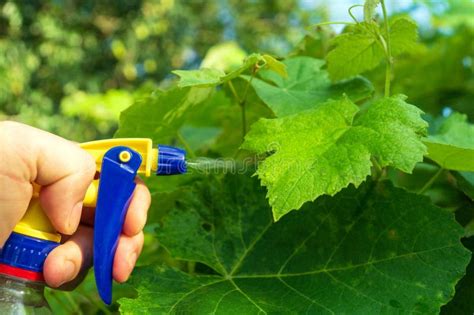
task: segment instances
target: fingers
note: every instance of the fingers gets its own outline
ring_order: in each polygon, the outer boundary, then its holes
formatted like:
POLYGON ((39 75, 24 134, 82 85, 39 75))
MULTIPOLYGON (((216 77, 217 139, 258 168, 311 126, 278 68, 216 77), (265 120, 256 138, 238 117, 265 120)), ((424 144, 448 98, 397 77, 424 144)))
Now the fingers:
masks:
POLYGON ((61 151, 53 152, 47 144, 49 140, 45 140, 45 147, 48 146, 40 158, 45 161, 49 161, 38 165, 38 176, 35 181, 43 186, 40 195, 40 201, 53 226, 61 233, 70 235, 75 231, 79 223, 82 210, 83 200, 88 187, 93 180, 96 170, 96 166, 92 156, 78 146, 68 141, 61 142, 56 144, 56 149, 61 151), (55 155, 58 154, 55 162, 55 155))
POLYGON ((9 122, 0 124, 0 154, 2 158, 0 169, 1 176, 11 179, 6 182, 2 182, 2 191, 5 185, 11 194, 11 198, 4 192, 0 193, 0 200, 3 209, 5 207, 8 218, 15 217, 16 221, 7 223, 14 226, 24 213, 31 198, 31 181, 43 186, 40 195, 40 202, 54 227, 63 234, 72 234, 78 226, 84 195, 95 174, 95 162, 92 156, 75 144, 62 138, 38 129, 18 123, 9 122), (4 205, 3 199, 7 199, 8 210, 4 205), (20 198, 21 192, 29 192, 24 194, 20 198))
MULTIPOLYGON (((1 214, 0 227, 0 248, 3 247, 11 232, 23 216, 28 206, 32 193, 33 189, 31 184, 27 182, 20 183, 16 181, 16 179, 0 172, 0 210, 1 214), (30 196, 27 198, 24 196, 30 196)), ((4 163, 1 158, 1 151, 0 153, 0 164, 4 163)))
MULTIPOLYGON (((92 265, 93 241, 93 234, 94 208, 84 208, 81 215, 81 222, 87 225, 81 225, 75 234, 64 244, 59 246, 51 252, 46 261, 44 267, 44 271, 45 279, 49 286, 63 288, 73 286, 77 283, 77 277, 81 275, 81 271, 87 270, 92 265)), ((150 192, 141 180, 137 178, 137 184, 132 197, 125 220, 123 229, 119 241, 114 259, 113 274, 114 279, 119 282, 123 282, 127 280, 130 275, 141 252, 143 246, 144 238, 142 230, 145 224, 148 210, 151 200, 150 192)))
POLYGON ((132 197, 125 220, 122 232, 126 235, 131 236, 137 235, 138 233, 142 231, 145 225, 147 217, 147 213, 150 206, 151 200, 150 192, 146 186, 141 179, 137 178, 136 181, 137 184, 132 197))
POLYGON ((16 153, 16 145, 15 141, 17 124, 5 121, 0 123, 0 210, 1 214, 0 227, 0 248, 2 248, 6 240, 15 226, 24 214, 31 198, 33 189, 29 179, 29 169, 21 156, 16 153))
POLYGON ((129 277, 135 265, 137 259, 141 252, 143 246, 144 238, 143 232, 136 235, 131 237, 123 235, 119 240, 119 243, 115 254, 113 270, 113 278, 118 282, 125 282, 129 277))
MULTIPOLYGON (((92 258, 93 229, 82 225, 76 232, 82 213, 82 203, 87 189, 94 177, 96 169, 94 158, 76 144, 46 132, 18 123, 0 123, 0 204, 2 211, 2 219, 0 223, 0 248, 13 228, 24 214, 32 196, 32 187, 31 183, 35 182, 42 187, 39 198, 42 207, 57 231, 63 234, 72 235, 70 239, 52 251, 45 261, 44 270, 45 281, 51 286, 57 287, 69 282, 90 266, 92 258)), ((143 235, 141 231, 145 223, 150 202, 150 193, 143 183, 137 179, 137 186, 130 204, 118 246, 114 266, 114 278, 118 281, 125 281, 130 274, 143 245, 143 235)))
MULTIPOLYGON (((76 278, 81 276, 92 264, 93 250, 93 229, 85 226, 80 226, 74 235, 72 236, 63 244, 54 249, 48 256, 45 262, 43 272, 46 283, 53 288, 69 286, 71 281, 75 283, 76 278)), ((121 234, 114 259, 113 276, 116 281, 123 282, 127 280, 133 269, 137 258, 141 252, 143 245, 144 237, 142 232, 132 237, 121 234)))
POLYGON ((48 256, 44 264, 43 274, 46 282, 49 286, 56 288, 76 278, 82 270, 86 270, 92 265, 93 243, 93 229, 85 226, 80 226, 74 235, 72 236, 63 244, 54 249, 48 256))

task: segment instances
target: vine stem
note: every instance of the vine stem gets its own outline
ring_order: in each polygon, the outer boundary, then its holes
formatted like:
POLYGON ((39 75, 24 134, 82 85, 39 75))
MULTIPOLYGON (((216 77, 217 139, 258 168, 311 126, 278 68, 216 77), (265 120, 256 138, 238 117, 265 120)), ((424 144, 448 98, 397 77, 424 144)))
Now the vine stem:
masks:
POLYGON ((232 81, 229 81, 227 82, 231 91, 233 95, 236 99, 239 104, 241 103, 240 98, 237 93, 233 84, 232 81))
POLYGON ((244 102, 241 106, 241 110, 242 128, 242 139, 244 139, 247 132, 246 127, 247 123, 246 122, 246 113, 245 104, 244 102))
POLYGON ((388 17, 384 0, 380 0, 384 18, 384 24, 386 35, 386 46, 385 46, 387 60, 385 78, 385 87, 384 96, 389 98, 390 94, 390 89, 392 70, 392 66, 393 60, 392 62, 391 46, 390 33, 388 17))
POLYGON ((359 23, 355 17, 352 13, 352 9, 356 7, 363 7, 363 5, 358 4, 354 4, 356 5, 351 5, 353 6, 349 7, 348 12, 349 14, 356 24, 358 24, 359 23))
POLYGON ((246 133, 246 116, 245 109, 244 100, 239 97, 235 88, 232 82, 233 81, 228 81, 228 84, 230 89, 236 100, 241 108, 241 112, 242 128, 242 138, 244 138, 246 133))
POLYGON ((258 69, 257 65, 253 68, 252 73, 250 79, 247 81, 242 98, 240 98, 232 82, 233 81, 228 81, 229 89, 230 87, 231 92, 240 106, 241 108, 242 131, 242 138, 244 138, 247 132, 247 130, 246 125, 247 127, 246 118, 246 100, 248 93, 249 88, 252 81, 258 69))
POLYGON ((375 177, 377 181, 381 178, 383 173, 383 169, 378 161, 375 157, 372 157, 371 160, 374 167, 376 171, 376 175, 375 177))
POLYGON ((436 180, 444 170, 444 168, 439 168, 439 169, 426 183, 420 190, 418 193, 419 194, 423 194, 426 190, 430 188, 431 186, 436 180))

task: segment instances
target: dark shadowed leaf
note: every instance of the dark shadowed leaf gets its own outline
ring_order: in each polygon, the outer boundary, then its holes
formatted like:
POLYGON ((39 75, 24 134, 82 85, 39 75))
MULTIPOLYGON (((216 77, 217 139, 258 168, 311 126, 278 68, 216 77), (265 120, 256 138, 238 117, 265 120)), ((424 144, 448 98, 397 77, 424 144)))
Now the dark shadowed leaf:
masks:
POLYGON ((320 314, 389 314, 412 313, 435 314, 453 295, 455 282, 463 275, 470 256, 459 240, 463 231, 455 221, 452 214, 429 204, 428 199, 395 188, 388 182, 364 184, 357 189, 350 187, 334 197, 323 197, 305 207, 303 211, 292 213, 276 223, 272 222, 271 212, 264 199, 264 193, 256 181, 244 176, 227 176, 224 181, 204 184, 189 198, 185 198, 165 219, 162 227, 157 230, 159 241, 177 258, 203 263, 214 270, 214 275, 191 275, 172 269, 158 266, 139 268, 133 276, 132 283, 138 291, 138 299, 120 299, 121 311, 125 313, 160 314, 198 313, 229 314, 315 313, 320 314))

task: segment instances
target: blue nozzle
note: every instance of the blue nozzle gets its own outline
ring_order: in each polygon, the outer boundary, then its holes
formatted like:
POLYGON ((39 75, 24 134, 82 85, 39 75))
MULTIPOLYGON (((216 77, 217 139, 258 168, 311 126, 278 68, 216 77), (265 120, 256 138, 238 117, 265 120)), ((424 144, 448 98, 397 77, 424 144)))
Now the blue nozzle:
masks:
POLYGON ((175 147, 163 145, 158 145, 158 167, 155 175, 169 175, 182 174, 187 172, 186 162, 185 160, 186 154, 185 150, 180 149, 175 147))

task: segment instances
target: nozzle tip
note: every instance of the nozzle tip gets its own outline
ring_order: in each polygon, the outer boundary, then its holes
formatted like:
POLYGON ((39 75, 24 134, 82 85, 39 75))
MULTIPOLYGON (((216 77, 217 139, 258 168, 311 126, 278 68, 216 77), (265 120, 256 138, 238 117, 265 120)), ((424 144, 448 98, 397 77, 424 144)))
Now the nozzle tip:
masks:
POLYGON ((186 161, 186 151, 176 147, 163 145, 158 145, 158 165, 156 175, 169 175, 182 174, 187 172, 186 161))

